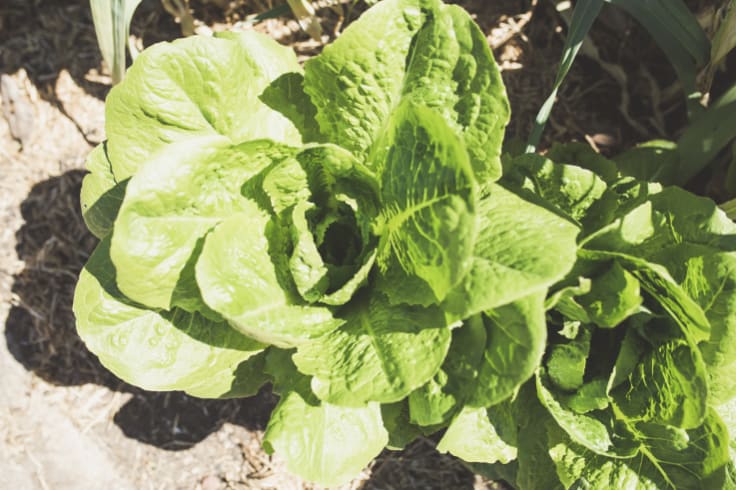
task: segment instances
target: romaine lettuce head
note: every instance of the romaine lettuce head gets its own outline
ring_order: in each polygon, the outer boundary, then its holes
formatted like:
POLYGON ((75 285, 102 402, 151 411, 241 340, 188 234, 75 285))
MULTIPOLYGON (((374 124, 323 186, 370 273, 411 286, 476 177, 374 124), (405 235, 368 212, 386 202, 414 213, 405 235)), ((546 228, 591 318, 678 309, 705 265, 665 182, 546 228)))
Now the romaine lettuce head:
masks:
POLYGON ((384 0, 368 11, 301 70, 294 53, 261 34, 246 32, 191 38, 153 46, 140 55, 121 84, 112 90, 107 100, 107 140, 90 154, 81 200, 85 222, 102 241, 81 273, 74 304, 79 334, 110 370, 127 381, 149 389, 178 390, 205 397, 248 396, 269 380, 282 398, 267 428, 264 446, 287 457, 290 470, 329 486, 348 480, 384 447, 450 426, 444 447, 475 461, 470 451, 504 451, 499 461, 508 462, 516 455, 508 432, 492 425, 512 418, 489 415, 488 408, 505 403, 534 375, 546 348, 545 293, 567 275, 576 260, 580 213, 570 216, 506 183, 500 184, 500 148, 510 109, 500 75, 483 33, 464 10, 435 0, 384 0), (475 445, 462 445, 462 435, 475 424, 494 432, 475 445))

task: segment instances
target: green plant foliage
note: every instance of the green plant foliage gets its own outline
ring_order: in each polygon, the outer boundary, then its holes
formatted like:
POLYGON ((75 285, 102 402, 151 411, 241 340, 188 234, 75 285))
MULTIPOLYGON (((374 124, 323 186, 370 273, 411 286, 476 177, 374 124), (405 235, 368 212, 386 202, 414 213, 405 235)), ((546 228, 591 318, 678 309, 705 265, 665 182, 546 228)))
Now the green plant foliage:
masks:
POLYGON ((128 41, 130 23, 135 10, 142 0, 90 0, 90 5, 93 16, 98 43, 104 59, 112 74, 113 85, 119 83, 125 75, 126 63, 126 48, 128 41))
MULTIPOLYGON (((531 153, 535 151, 555 102, 557 93, 572 65, 580 48, 595 20, 600 13, 604 3, 609 3, 625 10, 639 22, 649 33, 662 50, 674 68, 683 87, 690 117, 699 115, 703 108, 698 101, 701 95, 696 88, 696 78, 700 69, 706 66, 710 60, 711 52, 711 45, 705 33, 683 0, 578 0, 573 10, 561 58, 551 92, 539 110, 529 137, 526 150, 531 153)), ((718 56, 729 48, 733 41, 727 30, 719 34, 718 50, 712 52, 718 56)), ((733 25, 733 20, 729 18, 725 23, 733 25)))
MULTIPOLYGON (((710 201, 674 187, 642 186, 628 178, 619 177, 577 216, 586 225, 579 241, 578 260, 570 275, 548 301, 548 345, 533 382, 524 385, 512 411, 516 419, 518 464, 507 468, 520 488, 537 488, 531 478, 545 467, 553 471, 559 483, 546 482, 547 488, 612 488, 732 488, 729 423, 733 420, 732 405, 734 398, 734 342, 726 339, 735 333, 732 283, 736 277, 736 267, 731 264, 736 248, 736 225, 710 201), (524 412, 534 414, 537 440, 526 436, 528 417, 524 412), (586 219, 589 212, 598 215, 595 220, 586 219)), ((530 155, 508 162, 508 179, 517 185, 529 167, 530 155)), ((575 201, 558 197, 566 188, 573 196, 577 189, 568 182, 553 196, 562 213, 580 213, 575 201)), ((544 197, 548 184, 541 180, 525 189, 544 197)), ((503 450, 485 462, 499 464, 503 450)), ((590 178, 582 172, 577 178, 584 183, 590 178)), ((564 165, 574 165, 568 157, 564 165)))
POLYGON ((265 432, 264 448, 284 458, 290 471, 326 486, 347 482, 385 447, 403 447, 416 437, 446 429, 437 448, 486 466, 520 488, 607 488, 620 481, 630 488, 722 488, 730 479, 728 444, 736 386, 736 226, 710 200, 620 175, 613 162, 575 145, 556 146, 547 157, 523 155, 500 163, 501 145, 509 111, 505 92, 484 36, 463 10, 436 0, 382 0, 301 70, 293 53, 253 31, 156 45, 143 53, 107 100, 107 142, 91 152, 81 197, 85 222, 102 241, 81 273, 73 304, 80 336, 113 374, 148 389, 184 391, 203 398, 247 396, 269 381, 280 398, 265 432))

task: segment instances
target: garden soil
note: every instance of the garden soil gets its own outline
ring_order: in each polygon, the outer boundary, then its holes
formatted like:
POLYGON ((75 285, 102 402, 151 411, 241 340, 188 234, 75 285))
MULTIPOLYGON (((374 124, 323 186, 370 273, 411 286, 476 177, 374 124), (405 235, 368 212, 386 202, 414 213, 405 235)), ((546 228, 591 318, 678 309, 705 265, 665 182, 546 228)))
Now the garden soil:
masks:
MULTIPOLYGON (((278 398, 266 388, 254 398, 239 400, 198 400, 179 393, 150 393, 126 384, 104 369, 76 335, 71 307, 76 277, 96 242, 83 225, 78 198, 86 154, 104 138, 104 98, 111 85, 97 49, 87 0, 0 0, 0 325, 5 335, 0 340, 0 488, 29 490, 162 489, 305 489, 313 487, 288 473, 282 462, 265 454, 260 446, 265 424, 278 398)), ((458 1, 478 19, 503 70, 514 113, 508 135, 524 137, 552 82, 564 35, 564 23, 552 8, 532 0, 458 1)), ((666 131, 664 118, 636 119, 641 113, 658 114, 628 103, 642 87, 661 86, 657 108, 664 107, 669 73, 644 73, 642 64, 632 71, 650 82, 617 79, 594 57, 580 60, 562 91, 544 141, 585 141, 605 154, 666 131)), ((359 477, 342 488, 405 489, 465 489, 504 488, 469 472, 457 459, 436 453, 433 438, 425 438, 401 452, 384 451, 359 477)), ((269 1, 230 1, 226 10, 208 2, 191 0, 192 19, 196 32, 245 27, 249 15, 273 6, 269 1)), ((140 47, 181 36, 180 26, 157 0, 142 2, 132 28, 133 42, 140 47)), ((642 36, 614 12, 600 30, 601 55, 609 64, 626 63, 625 44, 642 36), (627 37, 608 44, 617 24, 624 23, 627 37)), ((287 16, 259 24, 256 28, 295 48, 302 60, 318 52, 323 44, 303 34, 296 23, 287 16)), ((358 13, 339 1, 337 7, 319 9, 326 39, 333 38, 358 13)), ((647 50, 637 50, 638 63, 647 50)), ((678 117, 674 109, 667 120, 678 117)))

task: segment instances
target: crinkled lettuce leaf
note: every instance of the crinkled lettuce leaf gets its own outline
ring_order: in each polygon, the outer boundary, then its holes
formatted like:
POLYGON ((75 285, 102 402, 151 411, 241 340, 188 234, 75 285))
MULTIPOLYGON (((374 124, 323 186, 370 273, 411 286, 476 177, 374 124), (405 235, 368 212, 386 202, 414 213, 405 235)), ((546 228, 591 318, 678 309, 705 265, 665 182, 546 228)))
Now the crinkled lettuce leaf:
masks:
POLYGON ((263 444, 268 453, 276 452, 285 459, 289 470, 311 481, 318 481, 325 485, 332 486, 343 484, 353 478, 379 454, 389 441, 388 434, 382 423, 381 406, 375 402, 362 406, 353 407, 337 406, 317 399, 309 389, 309 378, 298 372, 291 361, 288 351, 277 350, 268 355, 266 369, 273 378, 275 389, 281 393, 281 399, 272 414, 265 433, 263 444))
POLYGON ((285 158, 293 149, 265 140, 248 142, 238 145, 231 145, 220 136, 203 139, 192 139, 172 145, 142 166, 128 182, 125 198, 116 219, 111 244, 111 257, 118 271, 117 281, 121 291, 130 298, 149 307, 169 309, 177 305, 196 312, 199 300, 193 274, 184 274, 187 263, 197 260, 195 254, 205 236, 220 222, 245 209, 249 201, 239 192, 243 183, 275 159, 285 158))
POLYGON ((440 308, 403 305, 391 305, 382 294, 375 292, 351 303, 341 315, 345 325, 313 341, 300 345, 293 360, 301 372, 313 376, 312 389, 319 398, 330 403, 357 406, 372 401, 391 403, 401 400, 412 391, 426 383, 439 369, 450 347, 451 332, 440 308))
POLYGON ((430 107, 438 112, 453 132, 461 137, 468 151, 472 167, 481 182, 497 180, 501 173, 500 154, 503 135, 509 116, 509 105, 498 69, 483 33, 464 10, 456 6, 448 6, 437 0, 385 0, 369 10, 318 56, 306 62, 304 88, 316 107, 316 118, 327 141, 338 144, 364 158, 369 165, 375 164, 372 153, 384 149, 376 145, 393 114, 407 100, 430 107))
POLYGON ((133 176, 145 162, 172 143, 191 139, 218 135, 235 145, 246 141, 265 138, 288 144, 301 144, 300 133, 288 119, 262 102, 259 97, 273 80, 286 73, 302 71, 293 52, 267 36, 251 31, 219 35, 211 38, 198 36, 155 45, 141 53, 129 70, 124 81, 112 89, 106 100, 106 120, 107 150, 114 176, 119 182, 133 176))
POLYGON ((196 313, 189 313, 180 309, 165 311, 151 310, 123 296, 116 286, 115 269, 110 259, 110 241, 108 237, 100 243, 81 273, 75 293, 74 308, 78 332, 90 350, 96 354, 104 365, 120 378, 149 390, 182 390, 194 396, 210 398, 253 395, 266 380, 262 375, 251 376, 252 372, 246 365, 250 362, 260 362, 258 355, 266 346, 238 333, 223 321, 216 322, 196 313))
POLYGON ((477 187, 464 145, 450 129, 437 112, 407 101, 391 117, 385 138, 380 145, 388 149, 381 159, 380 174, 382 209, 377 261, 382 270, 391 274, 384 291, 393 303, 413 302, 413 284, 417 279, 424 282, 431 291, 419 304, 426 305, 440 303, 466 273, 477 232, 477 221, 475 213, 477 187))

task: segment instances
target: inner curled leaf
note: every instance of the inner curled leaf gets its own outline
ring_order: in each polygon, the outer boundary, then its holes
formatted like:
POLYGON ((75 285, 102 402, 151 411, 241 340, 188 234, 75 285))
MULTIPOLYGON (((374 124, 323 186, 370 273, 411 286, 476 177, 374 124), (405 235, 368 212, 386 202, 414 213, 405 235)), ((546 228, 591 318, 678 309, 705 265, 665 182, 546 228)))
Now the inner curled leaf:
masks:
POLYGON ((330 305, 345 304, 365 282, 375 260, 377 239, 373 233, 373 221, 377 213, 377 185, 373 174, 359 164, 350 153, 336 146, 311 146, 293 157, 279 162, 268 169, 253 184, 244 188, 244 192, 270 207, 276 221, 287 231, 290 244, 281 251, 286 255, 280 259, 287 269, 299 295, 309 303, 319 302, 330 305))

